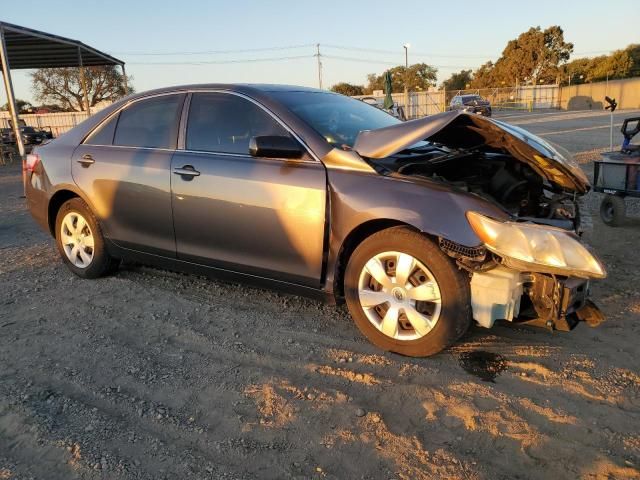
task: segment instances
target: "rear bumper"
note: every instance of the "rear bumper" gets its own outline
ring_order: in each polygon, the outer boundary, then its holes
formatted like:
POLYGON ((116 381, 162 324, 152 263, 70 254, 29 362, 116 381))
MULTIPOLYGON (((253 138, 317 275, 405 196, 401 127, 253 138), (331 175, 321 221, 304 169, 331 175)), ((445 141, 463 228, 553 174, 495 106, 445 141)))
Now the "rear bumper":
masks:
MULTIPOLYGON (((49 225, 48 208, 50 198, 48 193, 44 187, 44 176, 40 174, 26 171, 26 179, 25 190, 27 205, 31 215, 38 225, 47 233, 51 233, 49 225)), ((37 168, 41 172, 42 168, 40 164, 37 168)))

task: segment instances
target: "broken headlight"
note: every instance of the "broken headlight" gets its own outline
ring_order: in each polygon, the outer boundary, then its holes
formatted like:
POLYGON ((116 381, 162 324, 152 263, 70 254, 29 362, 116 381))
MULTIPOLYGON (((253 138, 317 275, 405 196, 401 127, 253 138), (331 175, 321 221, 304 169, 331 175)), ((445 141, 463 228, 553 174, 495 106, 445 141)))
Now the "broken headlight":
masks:
POLYGON ((589 278, 606 278, 606 271, 601 262, 578 241, 574 235, 562 229, 528 223, 506 222, 498 221, 475 212, 467 212, 467 218, 472 228, 488 250, 503 258, 504 264, 518 270, 541 272, 574 277, 589 278))

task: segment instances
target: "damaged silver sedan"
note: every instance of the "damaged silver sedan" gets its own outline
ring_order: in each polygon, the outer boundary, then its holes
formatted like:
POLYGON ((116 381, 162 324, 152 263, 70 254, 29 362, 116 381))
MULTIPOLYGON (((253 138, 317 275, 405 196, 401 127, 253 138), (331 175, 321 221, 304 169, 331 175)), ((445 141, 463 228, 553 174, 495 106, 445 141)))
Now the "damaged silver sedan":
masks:
POLYGON ((59 138, 36 149, 27 160, 27 196, 32 215, 56 240, 60 255, 71 271, 86 279, 112 273, 123 259, 261 285, 346 303, 357 327, 368 339, 381 348, 411 356, 431 356, 457 341, 474 321, 486 328, 498 321, 524 322, 556 330, 571 330, 580 320, 596 325, 603 316, 589 298, 589 281, 607 276, 601 261, 580 242, 582 225, 578 199, 591 188, 583 172, 565 152, 520 129, 498 121, 455 111, 405 123, 365 103, 329 92, 290 86, 209 84, 169 88, 137 94, 107 108, 59 138))

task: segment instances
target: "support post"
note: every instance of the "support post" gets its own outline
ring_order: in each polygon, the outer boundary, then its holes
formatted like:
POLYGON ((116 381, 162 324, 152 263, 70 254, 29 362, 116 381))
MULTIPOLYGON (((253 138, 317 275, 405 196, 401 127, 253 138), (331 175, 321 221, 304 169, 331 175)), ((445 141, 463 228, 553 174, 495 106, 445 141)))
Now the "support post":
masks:
POLYGON ((90 106, 85 76, 82 58, 82 52, 80 47, 78 47, 78 54, 80 74, 80 78, 83 91, 84 100, 85 106, 85 110, 89 116, 91 115, 90 106))
POLYGON ((19 153, 21 157, 22 163, 23 193, 26 193, 26 166, 25 149, 20 129, 18 114, 12 82, 11 78, 9 61, 5 41, 4 30, 0 25, 0 58, 5 89, 14 133, 19 153))

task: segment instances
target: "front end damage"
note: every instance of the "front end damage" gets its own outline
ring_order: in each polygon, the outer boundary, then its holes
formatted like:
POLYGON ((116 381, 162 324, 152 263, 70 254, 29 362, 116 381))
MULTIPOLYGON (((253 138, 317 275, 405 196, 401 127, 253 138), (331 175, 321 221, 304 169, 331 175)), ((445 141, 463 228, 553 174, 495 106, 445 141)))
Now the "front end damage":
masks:
POLYGON ((440 248, 455 260, 459 267, 469 272, 472 311, 474 320, 482 327, 491 328, 497 320, 503 320, 546 328, 552 331, 571 331, 581 320, 593 327, 599 325, 605 318, 598 308, 589 298, 589 280, 543 273, 521 271, 501 265, 500 259, 483 247, 470 249, 456 245, 444 239, 440 239, 440 248))
POLYGON ((382 129, 361 133, 353 148, 383 175, 434 182, 500 207, 509 217, 497 219, 468 210, 466 219, 479 239, 480 244, 471 247, 440 237, 440 248, 469 273, 473 318, 482 326, 489 328, 498 320, 525 323, 561 331, 570 331, 582 320, 594 327, 604 320, 603 315, 589 299, 589 281, 607 276, 603 264, 579 241, 584 225, 579 210, 579 197, 589 191, 590 185, 585 175, 568 153, 521 129, 501 122, 459 112, 448 112, 382 129))

